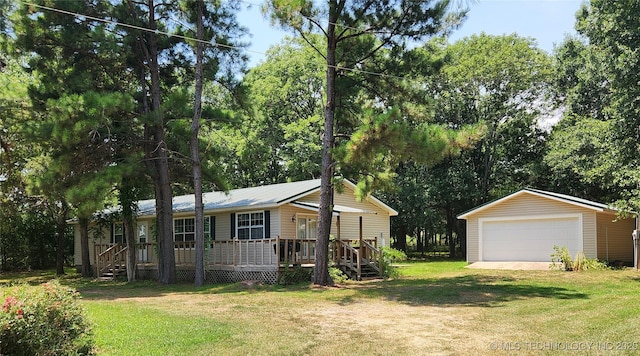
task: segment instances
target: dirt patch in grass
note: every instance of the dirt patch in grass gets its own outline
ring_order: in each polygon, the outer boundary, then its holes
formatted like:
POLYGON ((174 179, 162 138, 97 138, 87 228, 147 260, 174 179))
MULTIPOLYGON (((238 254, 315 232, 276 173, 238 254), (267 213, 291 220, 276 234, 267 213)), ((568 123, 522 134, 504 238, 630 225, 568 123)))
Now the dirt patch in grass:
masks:
POLYGON ((222 344, 208 346, 202 353, 225 352, 232 354, 299 354, 328 355, 378 354, 452 354, 482 350, 486 350, 486 336, 483 332, 470 334, 469 329, 475 329, 482 309, 463 305, 457 307, 410 304, 386 298, 363 298, 357 294, 363 287, 362 283, 334 288, 309 288, 300 295, 287 292, 274 292, 268 288, 234 293, 169 293, 157 296, 128 296, 121 300, 131 306, 132 311, 139 307, 156 309, 160 312, 177 316, 209 318, 213 322, 237 325, 239 333, 222 344))

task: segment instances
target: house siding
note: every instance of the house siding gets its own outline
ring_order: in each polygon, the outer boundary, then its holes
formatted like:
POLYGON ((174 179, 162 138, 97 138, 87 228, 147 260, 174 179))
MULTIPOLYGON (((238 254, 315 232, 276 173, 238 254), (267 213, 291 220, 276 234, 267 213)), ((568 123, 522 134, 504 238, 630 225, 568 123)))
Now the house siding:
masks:
POLYGON ((583 251, 588 258, 596 258, 596 217, 595 212, 589 209, 527 193, 524 193, 513 197, 500 203, 480 211, 467 217, 467 262, 476 262, 481 260, 479 244, 479 233, 480 225, 477 219, 484 218, 516 218, 542 216, 548 216, 556 214, 578 214, 582 216, 583 241, 582 242, 583 251))
MULTIPOLYGON (((215 217, 215 232, 216 248, 205 247, 205 261, 216 270, 223 271, 249 270, 254 267, 259 269, 255 271, 277 271, 277 264, 273 240, 255 240, 245 241, 241 244, 232 240, 236 230, 232 223, 231 214, 258 211, 269 211, 269 224, 270 238, 295 238, 297 231, 297 224, 291 217, 317 216, 317 212, 312 209, 301 208, 290 203, 279 202, 279 206, 265 205, 271 208, 256 208, 244 206, 235 211, 210 209, 204 212, 205 216, 215 217)), ((357 239, 360 231, 359 220, 362 216, 363 238, 384 238, 388 243, 390 227, 390 211, 367 200, 360 202, 356 200, 353 189, 345 187, 343 194, 335 194, 335 204, 365 211, 361 213, 340 212, 340 232, 343 239, 357 239)), ((105 250, 110 242, 111 229, 106 227, 94 238, 95 226, 91 226, 90 231, 89 246, 91 265, 96 267, 96 245, 103 244, 105 250)), ((158 261, 156 247, 149 245, 147 251, 137 251, 139 257, 146 253, 146 258, 139 258, 139 270, 144 269, 148 275, 158 261)), ((184 269, 194 264, 195 248, 183 245, 176 249, 176 264, 184 269)), ((154 217, 144 216, 138 220, 148 224, 147 243, 157 243, 154 226, 154 217)), ((74 262, 77 267, 81 265, 79 226, 74 225, 74 262)), ((319 191, 299 197, 295 201, 319 203, 319 191)), ((194 212, 179 212, 174 214, 175 219, 194 217, 194 212)), ((337 220, 334 216, 331 227, 331 234, 337 236, 337 220)), ((313 254, 313 247, 308 247, 307 254, 313 254)))
MULTIPOLYGON (((376 238, 379 244, 389 245, 390 229, 390 223, 389 212, 373 204, 366 200, 362 201, 357 200, 353 189, 345 186, 342 194, 335 193, 334 198, 334 204, 363 210, 368 213, 350 213, 344 212, 340 213, 340 233, 341 239, 359 239, 359 219, 361 215, 363 219, 363 238, 367 239, 376 238)), ((317 192, 303 198, 301 201, 319 203, 320 194, 321 193, 317 192)), ((331 234, 337 237, 336 220, 334 216, 332 223, 331 234)))
POLYGON ((597 249, 597 256, 600 260, 612 262, 617 260, 629 263, 633 262, 633 243, 631 235, 635 227, 635 222, 632 218, 615 221, 616 217, 614 214, 606 214, 602 213, 597 215, 597 234, 598 238, 597 249))

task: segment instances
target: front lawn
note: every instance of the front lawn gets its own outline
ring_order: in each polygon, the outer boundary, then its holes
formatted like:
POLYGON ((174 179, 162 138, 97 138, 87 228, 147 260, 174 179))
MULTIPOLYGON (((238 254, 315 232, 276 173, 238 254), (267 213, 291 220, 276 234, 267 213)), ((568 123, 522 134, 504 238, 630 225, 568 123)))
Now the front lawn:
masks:
MULTIPOLYGON (((299 355, 357 355, 484 354, 496 351, 507 353, 543 354, 563 351, 596 354, 638 354, 640 338, 640 272, 630 270, 577 272, 478 270, 465 269, 465 262, 415 262, 401 265, 401 279, 347 284, 339 287, 323 288, 300 285, 292 287, 270 286, 244 287, 238 283, 196 288, 190 285, 161 286, 147 281, 133 283, 85 281, 75 276, 62 277, 61 283, 76 287, 83 297, 82 302, 95 325, 96 342, 100 354, 115 355, 299 355)), ((0 284, 26 280, 37 283, 51 275, 0 276, 0 284)))

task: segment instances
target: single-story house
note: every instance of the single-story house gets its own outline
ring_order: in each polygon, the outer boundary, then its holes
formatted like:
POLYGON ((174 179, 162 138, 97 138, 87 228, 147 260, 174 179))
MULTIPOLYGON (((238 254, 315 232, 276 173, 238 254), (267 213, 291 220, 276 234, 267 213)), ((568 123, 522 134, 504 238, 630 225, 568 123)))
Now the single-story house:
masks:
MULTIPOLYGON (((231 190, 227 192, 211 192, 203 194, 205 225, 205 261, 206 277, 209 282, 225 282, 251 279, 276 282, 279 271, 291 264, 302 265, 312 265, 315 261, 315 246, 320 194, 320 179, 231 190)), ((379 247, 388 244, 390 231, 390 217, 397 215, 396 211, 371 195, 361 201, 356 200, 354 183, 343 179, 343 187, 334 191, 334 202, 331 234, 336 239, 331 251, 333 259, 347 264, 360 278, 361 268, 346 259, 366 258, 373 265, 379 265, 379 247)), ((193 280, 195 259, 195 228, 194 195, 184 195, 173 198, 173 218, 177 279, 182 280, 193 280)), ((126 245, 123 223, 115 222, 107 226, 94 223, 90 231, 89 243, 91 264, 96 275, 113 274, 114 269, 121 270, 124 263, 126 245)), ((154 234, 155 200, 138 201, 136 240, 138 278, 155 278, 157 274, 157 254, 154 234)), ((74 220, 75 230, 74 261, 78 269, 81 264, 81 253, 80 230, 74 220)))
POLYGON ((566 247, 573 258, 580 250, 588 257, 610 262, 619 261, 631 264, 634 258, 634 249, 632 237, 636 222, 633 218, 617 219, 618 210, 604 204, 561 194, 534 189, 524 189, 461 214, 457 218, 466 220, 467 232, 467 261, 471 263, 479 261, 550 261, 554 246, 566 247))

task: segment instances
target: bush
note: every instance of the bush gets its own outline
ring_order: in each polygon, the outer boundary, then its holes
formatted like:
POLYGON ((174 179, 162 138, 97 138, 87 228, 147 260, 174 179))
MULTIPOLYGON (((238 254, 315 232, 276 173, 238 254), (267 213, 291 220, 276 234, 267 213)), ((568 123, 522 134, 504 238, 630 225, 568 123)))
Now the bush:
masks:
POLYGON ((407 255, 403 251, 392 248, 386 247, 381 248, 382 253, 383 265, 383 278, 398 278, 399 274, 398 270, 391 264, 398 262, 407 261, 407 255))
POLYGON ((277 283, 278 284, 283 286, 297 284, 303 282, 311 282, 311 277, 313 270, 299 266, 294 266, 292 267, 286 266, 284 270, 280 274, 277 283))
POLYGON ((24 285, 7 289, 2 296, 4 301, 0 313, 0 354, 23 355, 84 355, 93 354, 93 348, 94 342, 90 324, 85 315, 84 311, 77 302, 78 294, 75 290, 62 286, 55 280, 36 287, 24 285))
POLYGON ((551 259, 552 261, 551 268, 562 269, 569 271, 573 270, 573 261, 567 247, 564 246, 561 248, 555 244, 553 248, 555 252, 551 254, 551 259))
POLYGON ((333 283, 345 283, 348 279, 348 277, 343 271, 336 267, 329 267, 329 275, 333 283))
POLYGON ((576 255, 575 259, 572 259, 566 247, 562 247, 554 246, 554 252, 551 256, 552 262, 551 268, 563 269, 567 271, 601 270, 609 268, 605 262, 600 261, 597 259, 587 259, 583 251, 579 251, 576 255))

